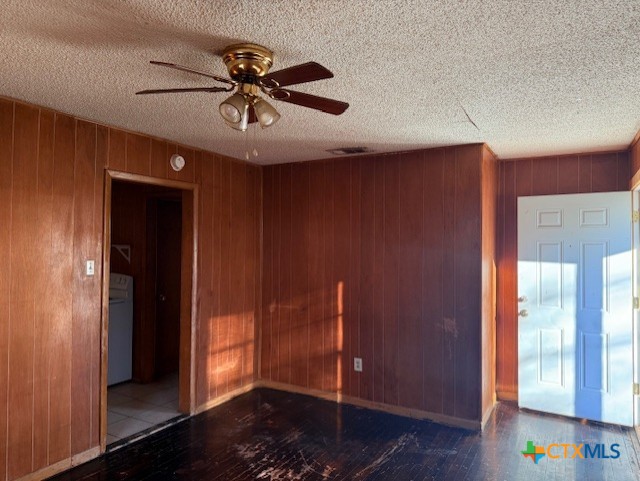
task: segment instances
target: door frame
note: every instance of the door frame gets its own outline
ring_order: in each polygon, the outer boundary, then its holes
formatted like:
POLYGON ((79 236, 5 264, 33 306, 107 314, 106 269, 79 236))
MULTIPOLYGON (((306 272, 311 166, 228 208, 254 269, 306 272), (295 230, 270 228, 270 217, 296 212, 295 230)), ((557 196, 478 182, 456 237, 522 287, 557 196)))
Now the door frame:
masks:
POLYGON ((180 327, 179 381, 179 411, 190 415, 195 413, 195 392, 196 372, 195 358, 196 336, 198 236, 198 213, 199 185, 192 183, 151 177, 106 169, 105 174, 103 223, 102 303, 101 328, 100 374, 100 453, 106 452, 107 424, 107 387, 108 341, 109 286, 110 276, 112 183, 118 181, 177 189, 182 191, 182 241, 181 266, 180 327))
MULTIPOLYGON (((640 296, 640 222, 634 220, 632 224, 632 255, 633 259, 632 266, 632 291, 635 299, 640 296)), ((634 306, 632 318, 633 322, 632 330, 633 334, 633 380, 634 384, 640 383, 640 311, 634 306)), ((632 188, 632 212, 640 211, 640 183, 632 188)), ((640 425, 640 396, 634 394, 633 408, 634 426, 640 425)))

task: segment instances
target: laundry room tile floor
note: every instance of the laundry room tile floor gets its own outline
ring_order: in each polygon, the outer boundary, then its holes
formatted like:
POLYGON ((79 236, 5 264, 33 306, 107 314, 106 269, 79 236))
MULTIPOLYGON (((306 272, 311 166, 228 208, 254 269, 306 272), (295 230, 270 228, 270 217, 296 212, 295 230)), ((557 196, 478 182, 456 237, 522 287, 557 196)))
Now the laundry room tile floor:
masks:
POLYGON ((121 384, 108 388, 107 401, 107 445, 116 442, 181 415, 178 411, 178 375, 171 375, 152 383, 142 384, 131 382, 121 384))

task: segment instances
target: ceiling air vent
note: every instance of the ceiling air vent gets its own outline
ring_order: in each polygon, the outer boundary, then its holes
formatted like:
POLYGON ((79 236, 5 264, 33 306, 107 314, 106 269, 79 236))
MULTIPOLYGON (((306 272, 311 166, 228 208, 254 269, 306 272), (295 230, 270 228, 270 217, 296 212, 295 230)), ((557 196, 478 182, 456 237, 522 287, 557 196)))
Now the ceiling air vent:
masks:
POLYGON ((345 147, 343 148, 330 149, 326 151, 334 155, 349 155, 375 152, 371 149, 366 147, 345 147))

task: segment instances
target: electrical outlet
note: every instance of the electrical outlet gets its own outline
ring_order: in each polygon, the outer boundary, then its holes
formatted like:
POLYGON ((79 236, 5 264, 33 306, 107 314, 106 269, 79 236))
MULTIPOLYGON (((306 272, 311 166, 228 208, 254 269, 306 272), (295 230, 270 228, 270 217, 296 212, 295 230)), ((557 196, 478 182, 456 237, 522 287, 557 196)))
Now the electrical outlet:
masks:
POLYGON ((89 276, 93 276, 95 272, 95 261, 93 260, 88 260, 86 263, 86 275, 89 276))
POLYGON ((354 357, 354 371, 358 372, 362 372, 362 358, 354 357))

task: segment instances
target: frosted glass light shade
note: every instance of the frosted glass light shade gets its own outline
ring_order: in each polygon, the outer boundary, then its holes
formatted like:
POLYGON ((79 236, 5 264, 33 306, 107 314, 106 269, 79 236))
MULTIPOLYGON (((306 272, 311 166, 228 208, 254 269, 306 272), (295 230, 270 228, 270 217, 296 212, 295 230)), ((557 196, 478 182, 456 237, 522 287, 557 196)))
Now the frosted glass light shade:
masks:
POLYGON ((236 124, 241 123, 243 114, 247 109, 248 104, 244 96, 239 93, 235 93, 220 104, 219 108, 221 116, 230 124, 236 124))
POLYGON ((276 123, 280 119, 280 115, 275 108, 266 101, 262 99, 256 99, 253 105, 255 110, 256 116, 262 128, 268 127, 276 123))

